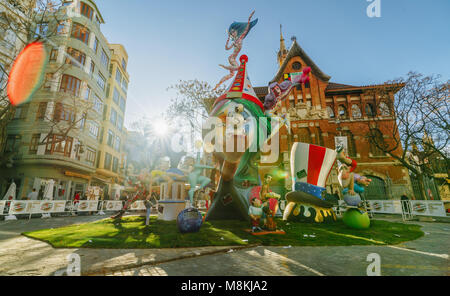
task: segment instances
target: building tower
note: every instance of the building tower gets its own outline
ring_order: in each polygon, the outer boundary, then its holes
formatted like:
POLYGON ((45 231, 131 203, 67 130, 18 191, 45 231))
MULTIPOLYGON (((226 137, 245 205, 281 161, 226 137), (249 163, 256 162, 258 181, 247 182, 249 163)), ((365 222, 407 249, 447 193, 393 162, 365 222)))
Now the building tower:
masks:
POLYGON ((288 50, 286 49, 285 42, 282 32, 282 26, 280 23, 280 49, 277 55, 277 60, 280 68, 288 54, 288 50))

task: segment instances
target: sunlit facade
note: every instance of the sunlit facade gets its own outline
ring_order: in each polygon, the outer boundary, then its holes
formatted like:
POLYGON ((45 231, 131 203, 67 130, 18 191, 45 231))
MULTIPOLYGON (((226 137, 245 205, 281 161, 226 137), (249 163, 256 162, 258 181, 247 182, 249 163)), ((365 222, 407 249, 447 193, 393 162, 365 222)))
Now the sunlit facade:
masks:
MULTIPOLYGON (((101 31, 101 25, 105 22, 94 1, 86 0, 75 0, 65 1, 62 7, 41 24, 37 25, 36 32, 43 34, 50 32, 47 42, 48 46, 49 60, 42 88, 35 94, 30 103, 25 104, 16 110, 12 120, 8 126, 7 142, 3 154, 11 154, 11 162, 8 168, 0 170, 0 193, 4 192, 12 180, 17 184, 17 199, 25 197, 33 188, 42 189, 46 180, 53 179, 56 183, 56 188, 53 195, 54 199, 70 200, 77 192, 83 195, 91 184, 107 186, 116 181, 104 178, 98 174, 97 170, 103 162, 105 148, 104 144, 109 126, 105 126, 109 109, 108 81, 110 80, 110 66, 113 62, 113 52, 107 40, 101 31)), ((124 114, 121 110, 120 114, 123 123, 124 114)), ((118 148, 115 157, 121 155, 118 148)))

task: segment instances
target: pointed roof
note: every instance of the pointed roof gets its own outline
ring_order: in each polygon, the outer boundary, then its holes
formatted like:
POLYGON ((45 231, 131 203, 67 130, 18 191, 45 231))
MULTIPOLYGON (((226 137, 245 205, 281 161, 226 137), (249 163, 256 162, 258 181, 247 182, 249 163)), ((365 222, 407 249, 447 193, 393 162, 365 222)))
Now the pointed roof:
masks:
POLYGON ((278 57, 278 61, 280 65, 280 67, 284 60, 288 52, 286 48, 285 41, 282 32, 282 26, 280 23, 280 49, 277 55, 278 57))
POLYGON ((264 108, 262 102, 258 98, 253 88, 248 74, 247 67, 248 57, 245 55, 241 55, 240 60, 241 64, 237 71, 237 73, 232 83, 224 94, 223 94, 215 101, 213 111, 219 102, 225 99, 242 99, 251 101, 259 106, 264 113, 264 108))
POLYGON ((284 71, 289 61, 294 57, 298 56, 312 69, 312 73, 323 81, 327 82, 332 78, 324 73, 313 61, 299 45, 295 38, 283 63, 279 69, 275 77, 270 82, 274 82, 278 81, 283 78, 284 71))

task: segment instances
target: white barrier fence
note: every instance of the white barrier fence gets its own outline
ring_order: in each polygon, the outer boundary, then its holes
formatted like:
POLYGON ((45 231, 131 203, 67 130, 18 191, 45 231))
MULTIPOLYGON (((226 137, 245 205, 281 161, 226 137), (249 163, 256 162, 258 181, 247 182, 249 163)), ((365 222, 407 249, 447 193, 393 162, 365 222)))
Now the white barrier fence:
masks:
MULTIPOLYGON (((115 211, 120 211, 123 207, 123 201, 94 201, 84 200, 76 202, 70 201, 53 200, 33 201, 23 201, 13 200, 11 201, 0 201, 0 216, 9 215, 24 215, 40 214, 63 213, 86 212, 115 211)), ((144 201, 136 201, 126 210, 131 211, 137 211, 146 210, 144 201)))
MULTIPOLYGON (((20 201, 14 200, 12 201, 0 201, 0 216, 4 215, 39 214, 64 213, 85 212, 118 211, 123 208, 123 201, 93 201, 85 200, 77 202, 55 200, 33 201, 20 201), (7 209, 9 204, 9 209, 5 214, 5 209, 7 209)), ((369 210, 372 214, 398 214, 402 215, 404 219, 409 219, 415 216, 447 217, 445 206, 445 202, 441 201, 429 201, 415 200, 411 201, 389 200, 368 200, 369 210)), ((126 210, 131 211, 139 211, 146 210, 144 201, 136 201, 126 210)), ((338 214, 345 208, 345 202, 340 199, 338 214)))
MULTIPOLYGON (((402 215, 404 219, 409 219, 415 216, 447 217, 444 201, 414 200, 410 201, 392 200, 368 200, 367 202, 369 205, 368 210, 373 214, 398 214, 402 215)), ((342 199, 339 202, 339 208, 346 208, 345 203, 342 199)), ((337 211, 342 213, 342 210, 337 211)))

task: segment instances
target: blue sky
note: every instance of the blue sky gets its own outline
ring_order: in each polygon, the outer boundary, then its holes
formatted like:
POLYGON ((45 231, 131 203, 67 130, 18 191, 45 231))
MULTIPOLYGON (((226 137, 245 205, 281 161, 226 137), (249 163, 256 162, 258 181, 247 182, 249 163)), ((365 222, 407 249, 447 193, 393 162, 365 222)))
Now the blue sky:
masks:
POLYGON ((223 49, 227 38, 226 30, 233 21, 246 21, 251 11, 256 10, 255 18, 259 18, 259 22, 246 39, 241 53, 249 55, 249 73, 254 86, 265 86, 277 71, 276 54, 279 48, 279 25, 283 24, 283 33, 289 48, 291 36, 295 35, 299 44, 325 73, 331 76, 333 82, 358 85, 381 83, 404 75, 411 70, 427 74, 441 74, 445 80, 450 78, 450 0, 421 1, 417 0, 381 0, 381 18, 368 18, 366 8, 371 3, 364 0, 286 0, 281 2, 261 0, 220 1, 206 0, 173 0, 169 1, 145 0, 96 0, 97 4, 106 22, 102 27, 102 31, 111 43, 120 43, 125 46, 130 57, 128 69, 131 76, 126 117, 126 126, 143 115, 155 117, 164 112, 175 94, 165 89, 179 80, 200 79, 215 85, 226 72, 218 67, 218 63, 226 63, 229 53, 223 49))

